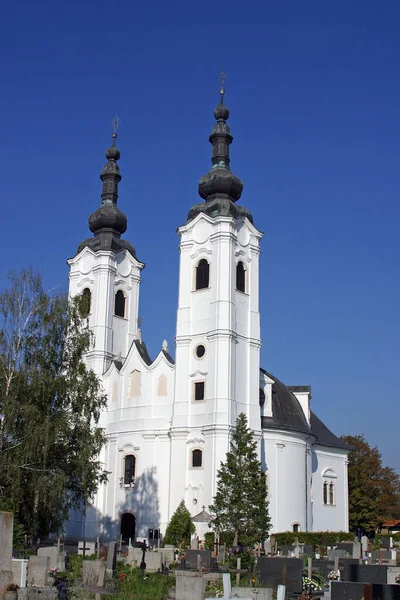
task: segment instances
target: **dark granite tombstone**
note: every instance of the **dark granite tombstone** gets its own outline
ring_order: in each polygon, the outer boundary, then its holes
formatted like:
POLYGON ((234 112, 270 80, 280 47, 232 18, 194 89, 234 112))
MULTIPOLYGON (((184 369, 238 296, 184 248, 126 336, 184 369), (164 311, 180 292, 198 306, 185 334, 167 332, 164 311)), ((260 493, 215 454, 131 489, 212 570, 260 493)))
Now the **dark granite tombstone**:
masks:
POLYGON ((360 582, 376 584, 387 584, 387 566, 383 565, 348 564, 349 563, 340 568, 341 574, 341 581, 348 582, 360 582))
POLYGON ((388 537, 383 537, 381 541, 381 548, 386 550, 390 550, 390 538, 388 537))
POLYGON ((303 549, 303 553, 306 554, 312 554, 313 552, 313 546, 310 544, 304 544, 303 549))
POLYGON ((345 557, 347 553, 344 549, 339 549, 335 548, 337 549, 332 549, 328 550, 328 556, 329 560, 333 561, 337 558, 342 559, 340 558, 345 558, 345 557))
POLYGON ((341 550, 345 550, 348 555, 349 553, 352 557, 353 551, 353 543, 349 542, 350 543, 338 543, 336 546, 336 548, 341 550))
POLYGON ((202 567, 207 568, 211 567, 211 550, 186 550, 186 568, 197 569, 198 565, 198 560, 197 558, 200 554, 202 567))
POLYGON ((371 557, 373 561, 386 560, 391 560, 392 556, 391 551, 389 550, 373 550, 371 553, 371 557))
POLYGON ((107 569, 114 571, 116 570, 117 547, 117 542, 113 541, 108 544, 107 561, 107 569))
POLYGON ((300 594, 302 591, 302 560, 297 558, 288 558, 278 557, 274 558, 266 557, 260 557, 258 560, 257 565, 259 572, 259 579, 262 584, 271 584, 275 587, 280 584, 285 585, 286 587, 286 593, 291 593, 300 594))
POLYGON ((317 559, 319 560, 314 559, 312 563, 312 571, 321 574, 327 581, 329 572, 333 570, 334 568, 334 561, 331 561, 327 559, 317 559))
MULTIPOLYGON (((362 600, 364 597, 364 583, 344 582, 331 582, 331 600, 362 600)), ((372 584, 372 596, 373 600, 400 600, 400 585, 372 584)))

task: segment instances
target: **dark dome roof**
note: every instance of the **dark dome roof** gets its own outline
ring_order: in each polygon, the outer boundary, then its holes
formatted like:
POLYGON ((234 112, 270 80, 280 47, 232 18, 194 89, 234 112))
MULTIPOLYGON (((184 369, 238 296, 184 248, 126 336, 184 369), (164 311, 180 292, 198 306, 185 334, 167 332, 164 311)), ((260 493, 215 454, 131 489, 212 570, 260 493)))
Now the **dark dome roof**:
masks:
POLYGON ((263 369, 260 370, 275 382, 272 385, 272 417, 262 417, 262 425, 263 429, 276 429, 294 431, 311 435, 312 431, 308 424, 300 403, 293 393, 278 379, 263 369))

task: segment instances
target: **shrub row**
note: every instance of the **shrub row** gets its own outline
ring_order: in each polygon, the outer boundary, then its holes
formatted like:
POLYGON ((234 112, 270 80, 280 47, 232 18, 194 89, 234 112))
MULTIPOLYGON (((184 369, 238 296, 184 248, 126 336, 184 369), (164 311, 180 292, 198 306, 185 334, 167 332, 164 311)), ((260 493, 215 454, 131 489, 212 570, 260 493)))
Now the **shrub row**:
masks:
POLYGON ((341 542, 354 541, 354 533, 344 532, 341 531, 337 532, 323 531, 325 532, 301 532, 303 531, 295 532, 288 531, 286 532, 271 534, 271 538, 274 538, 278 546, 285 545, 294 545, 297 539, 300 543, 309 544, 313 546, 331 546, 341 542))

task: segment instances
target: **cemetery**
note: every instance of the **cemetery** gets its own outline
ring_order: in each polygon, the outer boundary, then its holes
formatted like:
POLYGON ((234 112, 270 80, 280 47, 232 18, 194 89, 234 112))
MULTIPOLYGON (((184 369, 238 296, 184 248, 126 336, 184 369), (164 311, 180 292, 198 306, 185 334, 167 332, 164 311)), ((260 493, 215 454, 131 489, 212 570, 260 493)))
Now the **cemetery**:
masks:
POLYGON ((187 548, 162 543, 151 549, 144 542, 126 545, 120 540, 103 544, 98 540, 84 540, 74 545, 65 545, 62 539, 41 540, 36 548, 32 547, 25 557, 15 557, 13 550, 13 513, 0 512, 0 598, 5 600, 102 599, 112 597, 116 600, 135 598, 183 600, 203 600, 207 598, 245 598, 257 600, 313 600, 400 600, 400 543, 389 536, 374 542, 365 536, 349 541, 349 534, 299 534, 292 544, 281 542, 290 541, 290 534, 271 535, 265 544, 252 547, 229 547, 224 543, 201 540, 194 534, 187 548), (320 543, 300 542, 298 538, 320 543), (330 545, 322 545, 328 540, 330 545))

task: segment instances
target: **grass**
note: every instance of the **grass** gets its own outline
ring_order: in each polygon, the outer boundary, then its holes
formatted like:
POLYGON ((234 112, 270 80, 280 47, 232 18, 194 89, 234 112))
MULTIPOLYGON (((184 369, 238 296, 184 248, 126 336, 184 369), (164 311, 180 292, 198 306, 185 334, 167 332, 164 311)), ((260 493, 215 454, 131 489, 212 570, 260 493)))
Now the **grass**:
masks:
POLYGON ((175 578, 172 576, 167 576, 157 573, 152 573, 146 574, 144 578, 141 575, 139 569, 123 565, 118 570, 118 579, 117 594, 111 598, 115 600, 163 600, 167 598, 168 594, 168 589, 175 586, 175 578))

